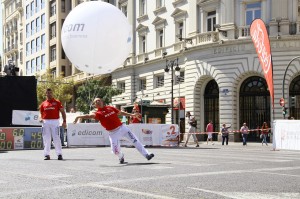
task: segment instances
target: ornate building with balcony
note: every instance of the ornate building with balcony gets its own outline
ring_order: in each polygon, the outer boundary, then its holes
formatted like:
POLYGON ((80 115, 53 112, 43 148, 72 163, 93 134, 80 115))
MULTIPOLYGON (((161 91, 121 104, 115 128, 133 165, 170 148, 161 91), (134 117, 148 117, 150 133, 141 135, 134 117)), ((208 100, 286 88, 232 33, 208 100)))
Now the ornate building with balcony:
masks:
MULTIPOLYGON (((277 0, 164 0, 149 1, 145 0, 129 1, 124 0, 119 2, 120 9, 133 14, 127 15, 133 27, 134 44, 131 56, 127 59, 122 67, 112 73, 113 85, 122 86, 123 93, 113 98, 113 104, 117 106, 124 106, 132 103, 138 98, 172 105, 172 99, 184 103, 184 106, 176 107, 176 111, 167 111, 166 120, 169 124, 174 116, 176 124, 184 118, 184 111, 190 111, 198 121, 198 131, 203 132, 209 120, 213 121, 215 131, 219 131, 222 123, 231 124, 233 130, 238 130, 245 121, 250 129, 255 129, 265 121, 269 124, 275 119, 283 119, 282 108, 278 102, 285 92, 286 100, 294 96, 296 100, 292 107, 287 100, 285 105, 288 109, 288 114, 300 120, 300 59, 295 59, 288 68, 285 82, 283 82, 284 73, 290 60, 300 55, 300 33, 299 29, 300 21, 300 1, 296 0, 287 1, 277 0), (274 115, 272 108, 268 87, 249 32, 251 23, 256 18, 260 18, 265 22, 269 35, 273 59, 273 71, 275 100, 274 115), (166 74, 164 70, 167 60, 173 60, 177 59, 181 74, 176 77, 176 73, 166 74), (281 91, 284 83, 286 89, 281 91), (174 91, 171 99, 170 91, 174 91)), ((251 133, 249 139, 254 141, 259 138, 257 133, 251 133)), ((240 134, 231 135, 231 140, 240 140, 240 134)))

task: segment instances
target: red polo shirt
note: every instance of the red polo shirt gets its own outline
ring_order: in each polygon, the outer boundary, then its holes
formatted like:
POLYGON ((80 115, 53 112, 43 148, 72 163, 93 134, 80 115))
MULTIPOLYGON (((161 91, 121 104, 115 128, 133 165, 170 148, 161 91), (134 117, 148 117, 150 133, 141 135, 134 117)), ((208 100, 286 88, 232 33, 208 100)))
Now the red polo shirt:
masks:
POLYGON ((40 106, 40 110, 42 118, 43 119, 59 119, 59 110, 63 107, 60 101, 53 98, 54 99, 44 101, 40 106))
POLYGON ((119 110, 112 106, 105 106, 102 108, 98 108, 98 110, 96 113, 95 119, 99 120, 101 124, 105 129, 109 131, 117 128, 122 125, 121 121, 118 116, 119 110))

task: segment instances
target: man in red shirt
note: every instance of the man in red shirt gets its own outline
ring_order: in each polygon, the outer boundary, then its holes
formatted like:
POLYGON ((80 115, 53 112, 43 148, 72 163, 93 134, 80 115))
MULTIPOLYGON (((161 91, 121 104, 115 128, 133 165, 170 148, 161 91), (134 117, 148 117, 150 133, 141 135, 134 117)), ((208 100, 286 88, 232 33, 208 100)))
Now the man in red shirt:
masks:
POLYGON ((207 123, 206 131, 208 136, 207 139, 207 143, 208 145, 208 141, 211 140, 212 145, 214 145, 212 136, 213 128, 213 124, 211 120, 210 120, 208 124, 207 123))
POLYGON ((109 132, 109 138, 111 145, 112 152, 119 157, 120 164, 124 164, 124 155, 121 151, 119 139, 122 137, 126 137, 128 140, 132 142, 135 147, 146 159, 151 160, 154 156, 154 154, 147 151, 137 138, 130 130, 127 126, 120 121, 118 115, 125 116, 134 116, 137 114, 132 114, 125 112, 119 110, 112 106, 106 106, 101 98, 95 98, 93 102, 94 106, 98 109, 97 112, 93 113, 89 115, 85 115, 77 116, 74 121, 74 124, 77 123, 78 119, 91 119, 93 118, 100 121, 101 125, 109 132))
POLYGON ((62 147, 59 132, 60 125, 59 124, 59 112, 61 112, 63 119, 63 125, 62 123, 63 128, 66 128, 66 114, 60 101, 53 98, 53 94, 51 89, 49 87, 46 91, 46 96, 47 100, 44 101, 40 106, 40 122, 42 122, 42 130, 44 149, 44 153, 45 159, 43 160, 50 160, 51 138, 52 136, 54 144, 54 145, 58 159, 59 160, 63 160, 62 155, 62 147))

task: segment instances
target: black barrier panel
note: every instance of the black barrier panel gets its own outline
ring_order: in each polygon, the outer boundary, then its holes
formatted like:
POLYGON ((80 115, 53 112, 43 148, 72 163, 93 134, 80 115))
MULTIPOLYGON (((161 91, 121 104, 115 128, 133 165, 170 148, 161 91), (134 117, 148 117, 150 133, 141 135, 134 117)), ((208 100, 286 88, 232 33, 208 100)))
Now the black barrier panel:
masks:
POLYGON ((15 126, 11 124, 12 122, 12 110, 25 110, 36 111, 38 106, 37 101, 36 80, 34 76, 6 76, 4 77, 0 77, 0 127, 8 127, 15 126))

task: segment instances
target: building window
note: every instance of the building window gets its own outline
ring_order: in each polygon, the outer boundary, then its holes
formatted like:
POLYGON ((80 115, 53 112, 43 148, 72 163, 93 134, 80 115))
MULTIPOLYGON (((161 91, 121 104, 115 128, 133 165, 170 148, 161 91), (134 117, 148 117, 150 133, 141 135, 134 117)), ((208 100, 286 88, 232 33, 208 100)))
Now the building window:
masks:
POLYGON ((31 2, 31 7, 30 16, 33 16, 35 12, 35 8, 34 1, 31 2))
POLYGON ((36 6, 35 4, 36 8, 36 12, 39 12, 41 5, 41 4, 40 0, 36 0, 36 6))
POLYGON ((214 31, 217 29, 213 26, 216 24, 216 11, 211 11, 213 12, 208 12, 207 17, 207 32, 214 31))
POLYGON ((35 26, 35 21, 34 19, 31 23, 31 34, 32 36, 35 32, 36 24, 35 26))
POLYGON ((50 7, 50 17, 54 16, 56 13, 56 1, 52 1, 50 7))
POLYGON ((32 59, 31 62, 31 74, 34 74, 36 71, 36 69, 35 66, 36 68, 35 59, 32 59))
POLYGON ((56 76, 56 69, 55 68, 51 70, 52 78, 54 79, 56 76))
POLYGON ((45 14, 42 14, 41 17, 41 29, 44 29, 45 27, 45 14))
POLYGON ((31 70, 30 61, 27 61, 26 64, 26 74, 29 75, 31 70))
POLYGON ((44 70, 45 68, 45 54, 41 55, 41 69, 44 70))
POLYGON ((163 7, 163 0, 156 0, 156 8, 160 8, 163 7))
POLYGON ((28 24, 30 23, 26 24, 26 38, 30 37, 31 35, 30 24, 28 24))
POLYGON ((36 44, 35 39, 31 41, 31 52, 32 54, 36 52, 36 44))
POLYGON ((259 18, 261 18, 261 2, 258 2, 256 3, 247 4, 246 7, 246 23, 247 27, 248 25, 250 26, 253 20, 259 18))
POLYGON ((155 88, 159 88, 164 86, 164 75, 157 75, 155 78, 156 82, 154 83, 156 83, 155 88))
POLYGON ((56 45, 52 46, 51 45, 50 52, 50 62, 57 60, 56 59, 56 45))
POLYGON ((184 33, 183 31, 184 29, 183 22, 180 22, 176 24, 177 26, 177 34, 176 36, 180 42, 181 39, 179 38, 182 38, 184 33))
POLYGON ((45 49, 45 34, 44 34, 42 35, 41 36, 41 49, 45 49))
POLYGON ((51 24, 50 25, 50 39, 52 39, 56 37, 56 22, 55 22, 51 24))
POLYGON ((45 8, 45 0, 41 0, 41 9, 45 8))
POLYGON ((140 53, 145 53, 146 51, 146 37, 144 36, 140 36, 140 53))
POLYGON ((36 59, 36 70, 39 71, 41 70, 41 58, 38 56, 36 59))
POLYGON ((26 7, 26 18, 27 20, 30 16, 30 8, 28 4, 26 7))
POLYGON ((36 20, 36 32, 40 31, 41 25, 40 17, 37 17, 36 20))
POLYGON ((127 18, 127 5, 123 5, 125 6, 121 6, 121 10, 127 18))
POLYGON ((118 82, 117 84, 117 88, 123 93, 125 93, 125 82, 118 82))
POLYGON ((61 0, 61 11, 64 13, 66 9, 64 8, 66 7, 65 4, 65 0, 61 0))
POLYGON ((157 48, 160 48, 164 46, 163 44, 164 38, 164 34, 163 29, 159 29, 161 30, 157 30, 157 48))
POLYGON ((30 47, 30 43, 28 41, 26 44, 26 56, 30 55, 31 50, 30 47))
POLYGON ((146 90, 146 78, 142 78, 144 79, 139 79, 139 88, 138 89, 139 91, 146 90))
POLYGON ((146 14, 146 0, 140 0, 140 16, 142 16, 146 14))
POLYGON ((36 40, 36 49, 38 52, 41 48, 41 41, 40 37, 37 37, 36 40))

